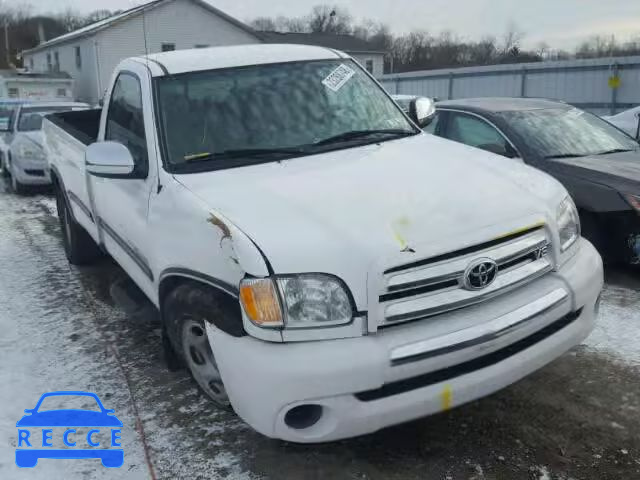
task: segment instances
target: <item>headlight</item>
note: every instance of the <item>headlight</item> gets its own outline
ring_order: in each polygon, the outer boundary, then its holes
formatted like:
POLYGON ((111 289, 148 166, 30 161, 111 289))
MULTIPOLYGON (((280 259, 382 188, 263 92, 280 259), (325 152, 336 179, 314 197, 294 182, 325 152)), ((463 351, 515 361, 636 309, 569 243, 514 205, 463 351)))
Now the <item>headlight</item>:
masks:
POLYGON ((629 194, 625 194, 624 196, 627 201, 636 211, 640 213, 640 196, 629 194))
POLYGON ((44 151, 40 148, 36 146, 30 146, 22 144, 18 146, 17 151, 18 156, 22 158, 39 159, 45 159, 44 151))
POLYGON ((580 223, 578 213, 574 203, 570 197, 566 197, 559 205, 557 211, 557 223, 559 231, 561 253, 563 252, 573 245, 580 235, 580 223))
POLYGON ((240 291, 240 300, 246 314, 253 323, 261 327, 283 327, 288 329, 336 326, 350 323, 352 319, 352 304, 346 288, 340 280, 330 275, 322 274, 299 274, 301 275, 278 276, 274 279, 246 279, 241 282, 240 291))

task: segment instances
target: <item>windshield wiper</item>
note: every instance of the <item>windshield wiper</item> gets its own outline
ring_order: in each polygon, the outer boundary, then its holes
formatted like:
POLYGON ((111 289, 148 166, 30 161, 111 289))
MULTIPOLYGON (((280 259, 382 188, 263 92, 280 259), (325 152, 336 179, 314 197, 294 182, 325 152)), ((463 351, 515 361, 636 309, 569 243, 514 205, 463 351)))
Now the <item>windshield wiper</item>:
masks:
POLYGON ((365 137, 379 135, 389 135, 397 137, 410 136, 418 133, 414 130, 398 129, 372 129, 370 130, 357 130, 345 132, 316 142, 313 145, 317 146, 343 142, 365 137))
POLYGON ((617 148, 616 149, 612 149, 596 153, 596 154, 593 155, 604 155, 608 154, 621 153, 635 151, 635 149, 617 148))
POLYGON ((240 149, 234 149, 217 152, 204 152, 190 155, 186 155, 183 157, 186 162, 201 161, 206 161, 214 159, 245 158, 253 158, 274 155, 302 154, 307 153, 303 148, 297 147, 283 147, 281 148, 240 149))
POLYGON ((574 153, 566 153, 568 154, 563 154, 551 155, 545 156, 544 159, 553 159, 572 158, 577 158, 585 156, 586 155, 574 153))

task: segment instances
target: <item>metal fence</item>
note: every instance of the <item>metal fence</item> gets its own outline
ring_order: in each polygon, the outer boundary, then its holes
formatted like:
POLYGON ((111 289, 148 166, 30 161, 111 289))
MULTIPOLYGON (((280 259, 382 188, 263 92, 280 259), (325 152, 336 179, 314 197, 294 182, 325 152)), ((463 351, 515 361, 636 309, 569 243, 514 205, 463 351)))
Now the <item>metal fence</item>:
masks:
POLYGON ((597 114, 614 114, 640 104, 640 55, 610 59, 596 59, 540 62, 534 63, 484 66, 411 72, 385 75, 379 79, 385 88, 392 94, 409 94, 448 99, 495 96, 538 97, 561 100, 597 114))

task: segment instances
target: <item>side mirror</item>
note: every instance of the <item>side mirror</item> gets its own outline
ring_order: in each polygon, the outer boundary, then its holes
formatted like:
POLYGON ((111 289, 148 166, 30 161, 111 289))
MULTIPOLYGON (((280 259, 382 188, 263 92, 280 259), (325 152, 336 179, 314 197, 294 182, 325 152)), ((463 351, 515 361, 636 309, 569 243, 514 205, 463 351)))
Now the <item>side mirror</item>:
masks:
POLYGON ((25 409, 24 412, 28 414, 32 414, 34 411, 34 409, 25 409))
POLYGON ((109 141, 91 144, 87 149, 85 155, 85 163, 87 172, 96 177, 111 178, 133 178, 135 166, 133 158, 128 148, 120 143, 109 141))
POLYGON ((435 102, 431 99, 424 97, 419 97, 413 100, 412 100, 409 106, 409 115, 414 122, 421 128, 424 128, 432 122, 436 113, 435 102))

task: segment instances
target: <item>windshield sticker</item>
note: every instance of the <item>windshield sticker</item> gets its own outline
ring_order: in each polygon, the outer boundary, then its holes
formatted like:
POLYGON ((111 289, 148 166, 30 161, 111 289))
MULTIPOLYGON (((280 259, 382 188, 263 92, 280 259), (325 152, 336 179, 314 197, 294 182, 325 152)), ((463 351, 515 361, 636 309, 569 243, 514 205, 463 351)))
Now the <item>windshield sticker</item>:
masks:
POLYGON ((334 92, 338 92, 349 80, 356 72, 345 64, 341 64, 326 77, 321 83, 334 92))

